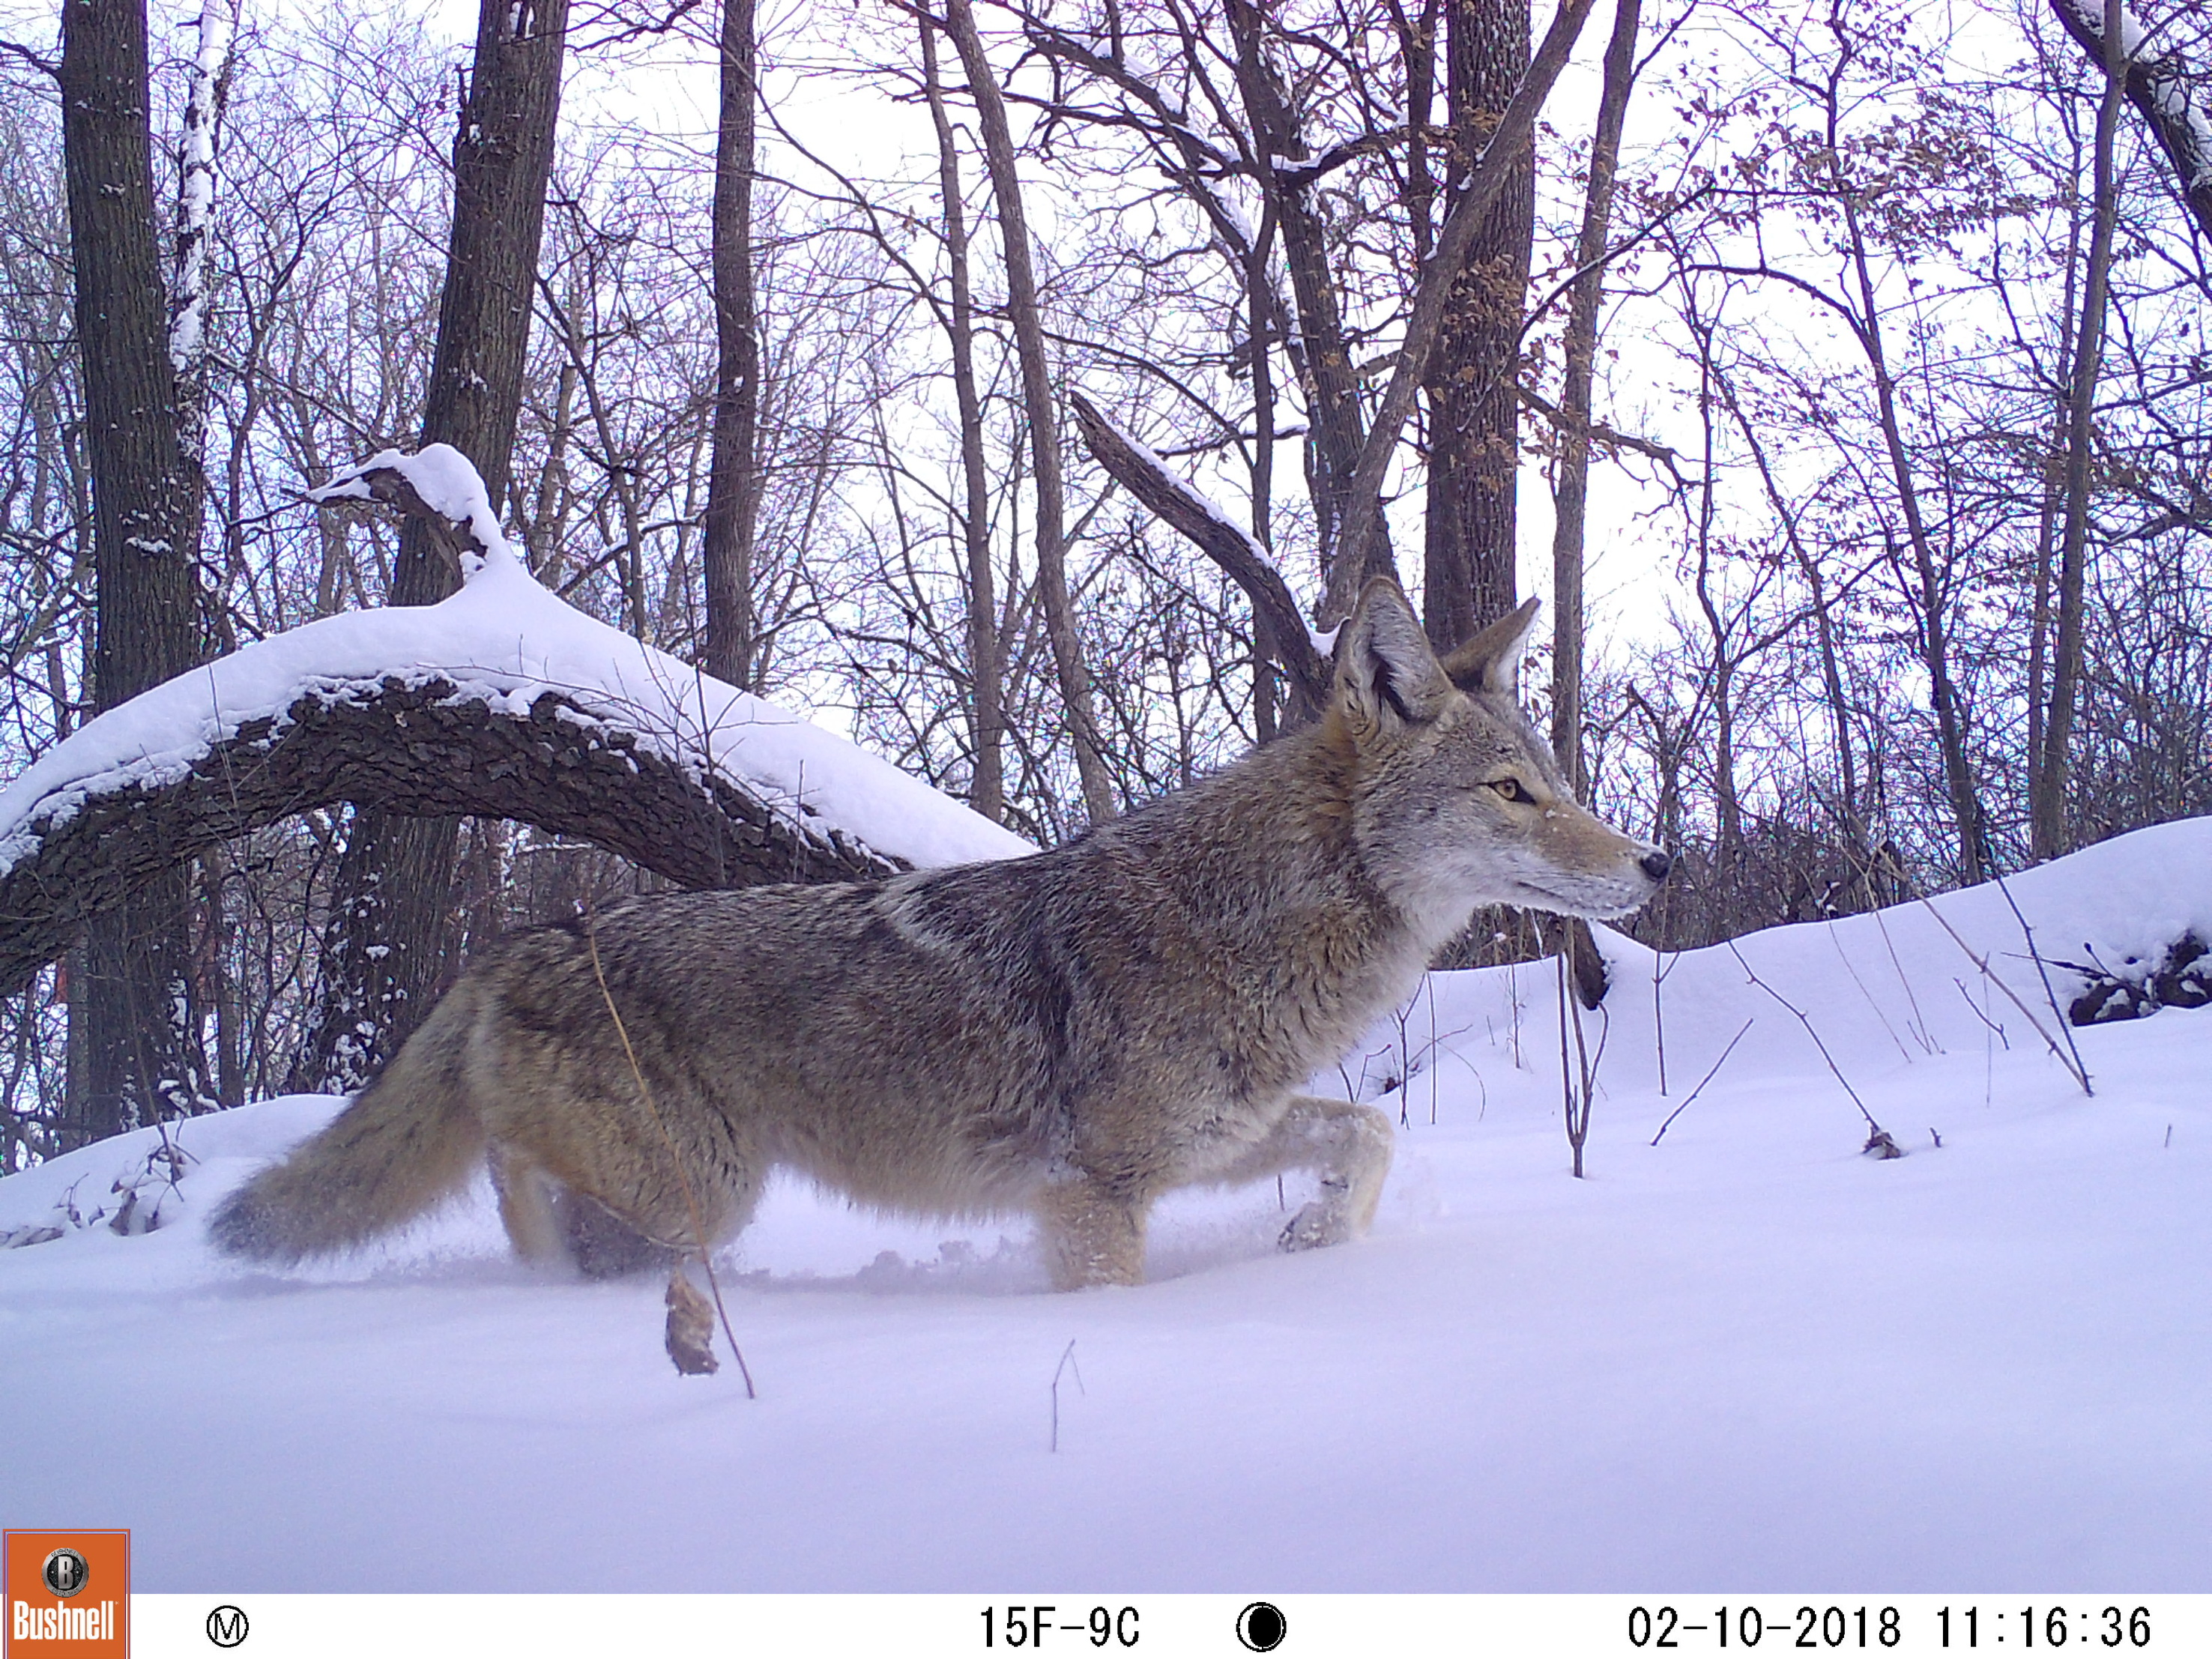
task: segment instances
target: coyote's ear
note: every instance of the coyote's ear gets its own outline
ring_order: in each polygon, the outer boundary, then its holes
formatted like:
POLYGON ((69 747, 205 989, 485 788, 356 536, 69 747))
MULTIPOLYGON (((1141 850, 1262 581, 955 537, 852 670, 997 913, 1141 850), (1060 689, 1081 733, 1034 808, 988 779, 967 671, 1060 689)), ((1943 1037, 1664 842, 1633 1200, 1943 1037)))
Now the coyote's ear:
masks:
POLYGON ((1540 609, 1540 600, 1532 597, 1512 612, 1486 628, 1444 657, 1441 666, 1454 684, 1467 693, 1501 692, 1510 696, 1517 695, 1517 680, 1523 645, 1540 609))
POLYGON ((1336 652, 1335 696, 1352 712, 1383 728, 1416 725, 1435 720, 1454 692, 1419 623, 1397 585, 1384 577, 1370 580, 1351 618, 1345 623, 1336 652))

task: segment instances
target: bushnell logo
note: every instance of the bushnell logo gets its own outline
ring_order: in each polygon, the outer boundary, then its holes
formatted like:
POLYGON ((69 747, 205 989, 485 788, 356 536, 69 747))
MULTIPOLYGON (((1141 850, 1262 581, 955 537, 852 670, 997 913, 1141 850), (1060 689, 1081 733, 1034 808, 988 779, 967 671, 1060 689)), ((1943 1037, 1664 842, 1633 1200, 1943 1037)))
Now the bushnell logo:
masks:
POLYGON ((84 1589, 89 1579, 89 1568, 84 1556, 73 1548, 64 1547, 53 1551, 46 1556, 40 1576, 47 1589, 57 1597, 65 1599, 76 1595, 84 1589))

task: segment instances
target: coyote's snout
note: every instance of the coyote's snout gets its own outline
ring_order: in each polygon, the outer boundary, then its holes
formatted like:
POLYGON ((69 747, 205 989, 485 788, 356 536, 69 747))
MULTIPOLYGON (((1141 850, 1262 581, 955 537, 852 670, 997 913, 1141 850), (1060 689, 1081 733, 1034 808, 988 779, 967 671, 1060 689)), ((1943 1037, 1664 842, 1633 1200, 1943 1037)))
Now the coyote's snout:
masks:
MULTIPOLYGON (((487 1151, 508 1235, 526 1258, 574 1257, 589 1272, 718 1244, 744 1226, 769 1170, 787 1165, 865 1204, 922 1213, 1033 1212, 1056 1286, 1139 1281, 1149 1209, 1170 1188, 1311 1170, 1321 1187, 1281 1236, 1287 1249, 1338 1243, 1367 1228, 1392 1157, 1392 1128, 1373 1109, 1299 1092, 1413 988, 1433 952, 1484 902, 1605 918, 1641 905, 1667 873, 1667 855, 1602 823, 1576 802, 1515 701, 1515 671, 1534 601, 1440 662, 1395 584, 1372 582, 1342 632, 1326 716, 1197 784, 1036 856, 852 884, 669 894, 512 938, 475 963, 381 1075, 324 1132, 249 1182, 213 1218, 215 1237, 235 1253, 284 1261, 340 1249, 408 1220, 464 1182, 487 1151)), ((675 1340, 671 1350, 687 1370, 713 1362, 675 1340)))

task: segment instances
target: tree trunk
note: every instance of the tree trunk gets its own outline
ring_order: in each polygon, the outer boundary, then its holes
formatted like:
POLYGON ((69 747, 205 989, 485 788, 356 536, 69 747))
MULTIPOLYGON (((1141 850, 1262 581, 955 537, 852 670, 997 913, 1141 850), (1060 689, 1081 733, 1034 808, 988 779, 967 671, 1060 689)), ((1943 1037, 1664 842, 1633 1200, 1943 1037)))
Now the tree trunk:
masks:
POLYGON ((733 685, 753 690, 757 624, 752 584, 760 483, 757 449, 761 368, 752 266, 751 209, 755 157, 757 47, 754 0, 724 0, 720 42, 720 111, 712 217, 711 270, 717 326, 718 358, 710 468, 702 550, 706 638, 702 665, 708 673, 733 685))
POLYGON ((944 205, 951 301, 947 327, 960 431, 963 497, 958 520, 963 550, 968 632, 970 738, 975 758, 968 801, 972 809, 995 823, 1005 822, 1005 719, 995 580, 989 540, 989 501, 981 405, 974 358, 974 305, 969 260, 969 244, 954 131, 942 96, 933 23, 925 19, 920 27, 926 91, 939 147, 940 190, 944 205))
MULTIPOLYGON (((61 81, 76 327, 83 365, 86 440, 93 482, 93 550, 96 609, 92 679, 95 708, 104 711, 187 669, 201 657, 200 594, 196 573, 203 480, 180 447, 152 181, 145 13, 143 0, 70 0, 64 6, 61 81)), ((83 994, 87 1071, 82 1115, 63 1127, 63 1145, 79 1145, 153 1119, 212 1105, 192 994, 190 876, 180 867, 139 891, 87 933, 83 994)))
MULTIPOLYGON (((1583 574, 1593 373, 1603 286, 1602 270, 1620 145, 1635 67, 1634 53, 1640 25, 1640 0, 1617 0, 1614 27, 1604 58, 1601 98, 1576 258, 1579 276, 1572 294, 1565 345, 1565 373, 1561 403, 1564 422, 1555 493, 1553 563, 1552 739, 1557 760, 1578 799, 1587 799, 1589 781, 1580 742, 1583 706, 1583 574)), ((1598 1006, 1609 978, 1586 920, 1571 920, 1565 935, 1577 994, 1587 1008, 1598 1006)))
MULTIPOLYGON (((1534 176, 1532 153, 1525 147, 1511 160, 1503 187, 1478 226, 1465 259, 1452 275, 1439 337, 1424 382, 1429 419, 1429 472, 1425 556, 1424 623, 1439 652, 1450 649, 1515 605, 1519 338, 1533 246, 1534 176)), ((1452 137, 1446 172, 1447 195, 1456 199, 1529 63, 1529 12, 1527 0, 1451 0, 1447 55, 1447 90, 1452 137)))
POLYGON ((1324 627, 1349 617, 1363 580, 1379 553, 1387 568, 1388 545, 1381 541, 1381 489, 1400 435, 1429 370, 1448 312, 1452 280, 1466 263, 1478 230, 1511 179, 1513 166, 1529 145, 1537 116, 1565 64, 1595 0, 1561 0, 1547 34, 1483 146, 1481 155, 1447 213, 1437 236, 1435 250, 1417 283, 1390 380, 1376 409, 1345 503, 1346 518, 1340 541, 1346 549, 1364 549, 1367 558, 1340 558, 1329 574, 1318 613, 1324 627))
POLYGON ((1009 319, 1016 338, 1036 483, 1036 550, 1039 588, 1085 804, 1092 823, 1103 823, 1116 811, 1112 783, 1100 752, 1089 674, 1082 659, 1065 573, 1064 495, 1055 412, 1021 191, 1004 100, 977 34, 969 0, 947 0, 946 23, 963 61, 978 112, 1000 229, 1007 276, 1009 319))
MULTIPOLYGON (((1288 94, 1264 52, 1266 15, 1252 0, 1226 0, 1225 15, 1237 46, 1237 80, 1252 133, 1260 185, 1276 216, 1297 317, 1289 347, 1301 378, 1309 417, 1306 468, 1324 580, 1334 563, 1353 477, 1366 439, 1354 353, 1346 334, 1342 306, 1328 256, 1326 225, 1313 197, 1313 182, 1297 167, 1310 155, 1288 94)), ((1372 517, 1382 568, 1393 563, 1380 514, 1372 517)))
MULTIPOLYGON (((473 77, 463 102, 453 149, 455 191, 447 267, 421 441, 451 443, 477 466, 495 514, 507 501, 559 97, 568 0, 482 0, 473 77)), ((294 1089, 339 1091, 358 1087, 426 1015, 445 976, 446 933, 459 825, 456 818, 404 819, 373 806, 356 813, 325 930, 318 1015, 291 1075, 294 1089)), ((389 598, 394 605, 432 605, 459 589, 457 557, 416 519, 404 523, 389 598)))
POLYGON ((2128 80, 2120 0, 2106 0, 2102 67, 2106 79, 2095 125, 2093 223, 2072 369, 2064 468, 2064 517, 2059 557, 2057 627, 2048 709, 2031 808, 2032 850, 2037 860, 2048 860, 2069 849, 2066 810, 2072 736, 2081 680, 2087 535, 2094 410, 2117 210, 2114 145, 2120 106, 2128 80))
POLYGON ((2132 59, 2123 51, 2109 58, 2105 42, 2117 34, 2124 41, 2125 29, 2114 27, 2126 15, 2124 8, 2111 8, 2096 0, 2051 0, 2055 15, 2093 60, 2105 65, 2109 75, 2124 76, 2124 92, 2143 118, 2172 167, 2182 201, 2204 236, 2212 239, 2212 101, 2202 89, 2202 73, 2193 73, 2178 52, 2155 52, 2153 40, 2142 40, 2132 59))
MULTIPOLYGON (((1879 302, 1870 264, 1858 195, 1840 168, 1843 115, 1838 73, 1826 86, 1826 166, 1845 231, 1846 250, 1860 304, 1854 325, 1875 383, 1878 419, 1904 521, 1919 595, 1922 659, 1928 671, 1948 793, 1959 841, 1957 871, 1962 884, 1985 880, 1993 867, 1978 791, 1966 745, 1965 720, 1952 676, 1947 623, 1948 597, 1936 567, 1935 550, 1906 447, 1895 380, 1887 362, 1879 302)), ((1830 21, 1848 62, 1850 46, 1839 23, 1830 21)))
POLYGON ((1602 270, 1620 145, 1635 65, 1634 52, 1640 24, 1640 0, 1618 0, 1613 31, 1604 58, 1602 86, 1576 259, 1578 276, 1573 289, 1565 344, 1565 372, 1561 402, 1563 422, 1556 485, 1553 555, 1552 741, 1559 765, 1579 797, 1586 794, 1589 781, 1580 742, 1583 703, 1583 576, 1593 376, 1603 282, 1602 270))

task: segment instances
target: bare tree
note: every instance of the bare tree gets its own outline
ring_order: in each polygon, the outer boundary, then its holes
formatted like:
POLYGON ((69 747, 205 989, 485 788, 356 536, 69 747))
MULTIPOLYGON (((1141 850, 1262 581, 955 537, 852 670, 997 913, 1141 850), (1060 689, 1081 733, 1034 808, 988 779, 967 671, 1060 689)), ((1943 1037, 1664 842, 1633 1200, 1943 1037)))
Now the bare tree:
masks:
MULTIPOLYGON (((460 107, 453 153, 453 211, 436 348, 422 418, 422 442, 448 442, 475 462, 496 511, 507 501, 564 57, 568 0, 482 0, 473 78, 460 107)), ((295 1071, 295 1087, 339 1091, 357 1087, 428 1012, 445 969, 445 940, 459 825, 454 819, 396 819, 371 806, 355 814, 324 951, 319 1012, 295 1071)), ((461 574, 452 552, 411 518, 403 532, 388 597, 394 605, 431 605, 458 589, 461 574)))
POLYGON ((1035 542, 1041 594, 1086 807, 1093 822, 1104 822, 1118 810, 1100 747, 1091 686, 1079 643, 1066 580, 1064 489, 1056 412, 1022 192, 1003 95, 981 42, 968 0, 947 0, 944 23, 960 55, 977 109, 1000 234, 1007 285, 1007 310, 1020 364, 1036 494, 1035 542))
MULTIPOLYGON (((64 9, 60 82, 78 339, 82 354, 91 478, 97 622, 92 676, 96 708, 106 710, 189 667, 202 653, 198 566, 203 483, 197 459, 180 442, 175 363, 170 355, 164 283, 155 220, 144 0, 88 0, 64 9)), ((82 1120, 64 1132, 64 1144, 98 1138, 156 1115, 201 1109, 212 1097, 200 1044, 191 963, 191 898, 185 871, 173 869, 100 921, 87 939, 85 1002, 89 1091, 82 1120)))
POLYGON ((752 589, 755 532, 760 499, 757 439, 760 397, 760 354, 753 282, 752 219, 757 55, 753 0, 723 0, 720 48, 720 96, 712 221, 711 263, 718 349, 709 477, 702 551, 707 639, 701 662, 709 673, 740 688, 753 686, 756 622, 752 589))
MULTIPOLYGON (((1526 147, 1489 162, 1505 174, 1456 270, 1439 273, 1446 291, 1438 337, 1422 380, 1427 416, 1428 457, 1423 596, 1425 625, 1433 645, 1447 651, 1514 607, 1516 597, 1519 382, 1523 312, 1533 251, 1535 175, 1533 151, 1526 147)), ((1449 0, 1446 61, 1449 118, 1443 199, 1455 202, 1486 151, 1486 142, 1529 67, 1529 9, 1526 0, 1449 0)))

